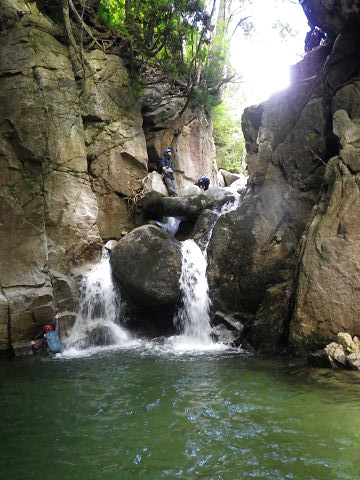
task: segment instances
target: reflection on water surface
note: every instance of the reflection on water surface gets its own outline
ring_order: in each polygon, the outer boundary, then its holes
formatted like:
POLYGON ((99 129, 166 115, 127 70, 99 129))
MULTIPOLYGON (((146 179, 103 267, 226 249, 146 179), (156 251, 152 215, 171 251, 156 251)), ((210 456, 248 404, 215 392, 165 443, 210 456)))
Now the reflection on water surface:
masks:
POLYGON ((0 478, 19 480, 34 478, 57 479, 198 479, 215 480, 270 479, 327 480, 360 478, 358 455, 360 444, 360 375, 354 372, 335 372, 304 367, 296 361, 247 356, 235 350, 180 354, 155 343, 137 342, 127 348, 98 352, 83 358, 60 357, 43 359, 32 357, 0 362, 0 432, 0 478))

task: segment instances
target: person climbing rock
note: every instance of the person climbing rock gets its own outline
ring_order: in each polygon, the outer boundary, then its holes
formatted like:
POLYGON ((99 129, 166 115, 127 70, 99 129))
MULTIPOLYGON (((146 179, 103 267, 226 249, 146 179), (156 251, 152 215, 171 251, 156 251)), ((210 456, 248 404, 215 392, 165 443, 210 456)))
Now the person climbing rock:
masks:
POLYGON ((202 175, 195 181, 194 185, 198 186, 203 192, 207 190, 208 190, 210 184, 210 180, 207 176, 203 175, 202 175))
POLYGON ((169 195, 174 197, 178 196, 177 190, 175 185, 174 174, 174 169, 173 164, 171 158, 172 152, 171 148, 166 148, 163 153, 163 157, 160 159, 158 171, 162 175, 163 181, 168 191, 169 195))
POLYGON ((305 52, 308 52, 319 46, 324 40, 326 36, 324 32, 318 27, 308 22, 309 28, 310 26, 310 31, 306 33, 305 44, 305 52))
POLYGON ((60 338, 60 327, 59 314, 55 314, 55 329, 54 331, 52 325, 48 324, 43 326, 43 336, 39 342, 32 341, 31 343, 33 352, 36 353, 48 354, 49 353, 55 354, 56 353, 60 353, 63 349, 60 338))

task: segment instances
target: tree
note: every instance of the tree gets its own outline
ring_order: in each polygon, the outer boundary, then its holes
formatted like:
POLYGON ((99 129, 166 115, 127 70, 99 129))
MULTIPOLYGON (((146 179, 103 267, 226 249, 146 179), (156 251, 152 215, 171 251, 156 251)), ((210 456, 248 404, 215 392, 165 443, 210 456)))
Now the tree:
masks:
POLYGON ((226 89, 224 101, 218 106, 213 109, 214 139, 216 150, 216 156, 218 167, 234 173, 243 173, 243 167, 242 163, 244 152, 244 139, 241 126, 241 118, 244 108, 247 103, 246 96, 241 84, 232 84, 226 89))
MULTIPOLYGON (((210 108, 221 101, 225 83, 233 78, 233 73, 228 74, 228 29, 233 15, 229 14, 231 5, 234 0, 213 0, 207 10, 204 0, 36 0, 49 15, 55 16, 56 12, 61 14, 69 42, 72 47, 71 51, 73 64, 78 64, 76 75, 85 76, 87 67, 84 52, 88 48, 98 47, 104 51, 122 55, 134 76, 139 69, 147 65, 154 66, 177 85, 187 100, 183 110, 195 103, 204 105, 210 108), (217 20, 215 20, 217 6, 218 8, 217 20)), ((236 0, 241 6, 252 0, 236 0)), ((237 26, 243 24, 241 19, 237 26)))
MULTIPOLYGON (((228 57, 228 30, 235 17, 230 13, 232 4, 235 0, 218 0, 212 0, 208 11, 203 0, 115 0, 101 0, 99 7, 99 15, 103 22, 116 31, 124 38, 128 39, 132 46, 133 60, 141 64, 148 63, 155 64, 181 88, 187 100, 183 110, 190 104, 198 103, 211 107, 221 102, 225 84, 235 76, 229 72, 228 57), (214 18, 218 7, 217 20, 214 18)), ((236 0, 241 7, 252 0, 236 0)), ((245 26, 244 19, 237 20, 236 27, 245 26)))

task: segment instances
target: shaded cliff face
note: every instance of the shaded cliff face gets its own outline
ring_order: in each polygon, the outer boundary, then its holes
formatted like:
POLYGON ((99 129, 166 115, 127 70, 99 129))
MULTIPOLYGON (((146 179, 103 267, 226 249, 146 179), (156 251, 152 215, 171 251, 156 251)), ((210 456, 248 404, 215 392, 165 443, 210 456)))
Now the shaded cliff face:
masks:
POLYGON ((128 214, 128 197, 139 188, 148 171, 148 150, 154 147, 146 144, 151 135, 156 136, 156 155, 169 143, 175 147, 176 177, 180 187, 193 182, 192 174, 211 171, 214 167, 214 155, 210 124, 202 111, 191 120, 191 112, 178 119, 179 109, 175 110, 160 122, 149 103, 146 111, 153 119, 145 137, 140 100, 132 88, 128 73, 121 58, 96 50, 85 53, 86 76, 80 75, 70 60, 75 58, 68 46, 62 27, 40 13, 35 4, 20 0, 4 0, 1 5, 0 40, 0 223, 0 351, 11 347, 19 349, 38 333, 41 326, 51 320, 55 311, 61 311, 63 330, 72 324, 77 307, 78 289, 76 279, 86 265, 99 259, 103 242, 110 238, 119 238, 134 228, 134 221, 128 214), (202 148, 202 163, 191 170, 197 145, 207 144, 209 150, 202 148))
POLYGON ((324 345, 335 338, 338 331, 346 331, 352 335, 360 333, 359 288, 359 224, 357 210, 359 199, 358 173, 359 169, 359 83, 357 79, 360 66, 358 52, 359 31, 355 30, 338 35, 334 45, 321 47, 307 54, 303 61, 294 67, 292 86, 287 90, 274 95, 264 104, 246 110, 242 121, 247 144, 247 160, 250 177, 246 195, 240 209, 221 218, 215 228, 209 249, 209 270, 212 296, 224 310, 239 311, 247 322, 248 339, 252 344, 265 350, 277 350, 281 347, 291 347, 299 351, 324 345))
POLYGON ((318 0, 299 0, 307 17, 311 24, 321 27, 325 31, 334 34, 342 33, 346 31, 357 31, 360 25, 360 0, 328 0, 319 2, 318 0))

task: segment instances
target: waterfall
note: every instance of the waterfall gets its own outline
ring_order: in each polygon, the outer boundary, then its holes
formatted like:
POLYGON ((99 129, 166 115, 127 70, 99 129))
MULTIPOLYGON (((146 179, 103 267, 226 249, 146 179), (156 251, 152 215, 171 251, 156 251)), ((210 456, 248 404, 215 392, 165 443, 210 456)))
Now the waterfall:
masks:
POLYGON ((67 350, 72 347, 79 349, 84 349, 92 346, 105 345, 122 345, 130 339, 129 333, 118 324, 121 313, 121 303, 119 294, 115 289, 112 280, 111 269, 109 261, 109 252, 105 249, 103 249, 102 257, 99 263, 94 266, 82 279, 80 286, 79 310, 71 333, 64 343, 67 350))
MULTIPOLYGON (((174 321, 182 333, 173 339, 175 348, 180 349, 209 348, 213 348, 214 343, 211 337, 211 328, 209 311, 211 303, 209 296, 209 290, 206 272, 207 268, 207 247, 210 240, 213 228, 211 228, 206 240, 205 248, 203 250, 196 244, 194 240, 189 239, 182 242, 182 268, 180 278, 180 288, 183 294, 182 306, 175 316, 174 321)), ((213 225, 223 215, 238 207, 240 201, 240 196, 236 196, 235 200, 228 202, 217 211, 217 218, 213 225)))
POLYGON ((175 235, 178 229, 181 220, 175 217, 164 217, 162 222, 158 221, 157 224, 170 235, 173 236, 175 235))
POLYGON ((183 303, 174 320, 176 325, 181 329, 182 333, 176 340, 176 344, 181 346, 192 345, 210 345, 212 342, 210 334, 211 330, 209 313, 210 303, 208 292, 208 284, 206 274, 207 262, 205 257, 198 245, 192 240, 185 240, 182 244, 182 269, 180 279, 180 287, 183 293, 183 303))

